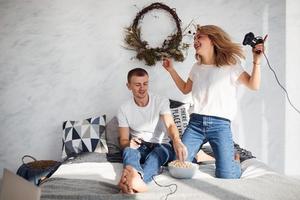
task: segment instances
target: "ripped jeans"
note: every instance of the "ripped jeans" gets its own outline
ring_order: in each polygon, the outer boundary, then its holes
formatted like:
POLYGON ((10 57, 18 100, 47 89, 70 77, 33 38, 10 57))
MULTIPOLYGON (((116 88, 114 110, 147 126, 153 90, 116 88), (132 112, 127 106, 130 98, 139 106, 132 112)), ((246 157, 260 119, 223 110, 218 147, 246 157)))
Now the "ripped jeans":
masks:
POLYGON ((143 144, 137 149, 129 148, 131 147, 126 147, 123 151, 123 163, 124 167, 128 165, 129 165, 136 169, 141 175, 145 183, 149 183, 152 179, 152 177, 159 174, 161 166, 162 166, 171 161, 174 156, 174 152, 170 143, 163 144, 153 143, 146 143, 148 144, 143 144))

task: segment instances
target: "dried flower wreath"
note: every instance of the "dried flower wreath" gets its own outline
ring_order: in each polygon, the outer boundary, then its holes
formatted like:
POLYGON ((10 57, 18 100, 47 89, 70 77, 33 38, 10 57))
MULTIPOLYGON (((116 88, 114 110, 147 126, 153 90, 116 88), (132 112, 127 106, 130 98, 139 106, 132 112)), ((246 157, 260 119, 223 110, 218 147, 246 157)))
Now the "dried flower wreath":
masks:
POLYGON ((174 9, 172 9, 166 5, 158 2, 150 5, 146 7, 139 12, 137 14, 131 26, 126 28, 125 42, 127 46, 126 49, 133 50, 137 52, 136 57, 139 60, 144 60, 146 64, 150 66, 156 64, 156 61, 160 61, 163 56, 175 58, 173 59, 177 61, 184 61, 184 56, 182 51, 187 49, 190 45, 182 42, 182 38, 181 21, 178 17, 174 9), (146 13, 155 9, 161 9, 169 12, 172 16, 176 24, 177 32, 170 35, 164 41, 161 47, 157 47, 153 48, 149 46, 148 42, 141 38, 141 30, 139 26, 140 21, 146 13))

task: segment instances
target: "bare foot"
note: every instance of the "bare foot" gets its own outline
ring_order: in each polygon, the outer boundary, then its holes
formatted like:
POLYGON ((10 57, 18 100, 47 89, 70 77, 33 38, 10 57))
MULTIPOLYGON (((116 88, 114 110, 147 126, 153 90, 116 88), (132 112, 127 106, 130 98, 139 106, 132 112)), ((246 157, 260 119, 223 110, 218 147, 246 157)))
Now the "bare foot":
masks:
POLYGON ((119 181, 118 185, 122 192, 128 194, 132 194, 134 193, 132 189, 133 188, 130 188, 127 181, 127 177, 129 173, 129 170, 125 168, 124 168, 122 173, 120 181, 119 181))
POLYGON ((240 154, 239 153, 235 153, 235 155, 234 159, 239 162, 240 162, 240 154))
POLYGON ((214 161, 215 159, 213 157, 207 154, 202 150, 201 150, 197 153, 196 158, 197 162, 214 161))
POLYGON ((146 192, 147 190, 147 186, 145 182, 142 179, 140 175, 137 171, 137 170, 130 166, 126 166, 126 168, 129 172, 129 173, 126 177, 127 181, 126 181, 130 189, 131 189, 135 192, 139 193, 140 192, 146 192))

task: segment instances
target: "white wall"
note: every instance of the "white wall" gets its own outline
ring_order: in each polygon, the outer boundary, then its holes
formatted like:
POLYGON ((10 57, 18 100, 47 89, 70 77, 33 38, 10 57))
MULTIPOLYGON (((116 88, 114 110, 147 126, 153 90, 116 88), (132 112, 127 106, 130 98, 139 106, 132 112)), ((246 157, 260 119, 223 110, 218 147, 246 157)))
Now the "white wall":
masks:
MULTIPOLYGON (((300 26, 299 13, 300 1, 292 0, 287 0, 286 7, 286 67, 286 84, 289 94, 291 100, 299 111, 300 109, 300 97, 299 93, 300 89, 300 83, 299 79, 300 71, 299 61, 300 33, 300 26)), ((286 111, 286 118, 285 137, 286 143, 285 158, 285 173, 293 175, 299 175, 300 161, 298 153, 300 152, 300 147, 299 143, 300 139, 300 114, 294 111, 290 105, 287 102, 285 107, 286 111)))
MULTIPOLYGON (((61 126, 63 121, 69 119, 80 119, 105 113, 110 120, 115 114, 118 107, 129 95, 125 85, 127 71, 135 67, 144 67, 150 72, 150 87, 152 91, 178 100, 189 100, 178 91, 171 79, 158 63, 155 67, 149 67, 132 58, 134 53, 123 48, 124 27, 129 26, 139 10, 155 1, 89 0, 85 1, 73 0, 26 0, 0 0, 0 143, 0 170, 5 167, 14 170, 21 164, 21 155, 30 154, 40 159, 59 159, 61 154, 61 126)), ((248 0, 244 1, 235 0, 231 1, 219 0, 208 1, 188 0, 164 0, 163 2, 175 9, 185 28, 192 19, 201 24, 215 24, 224 28, 236 42, 241 42, 246 32, 252 31, 258 35, 269 34, 267 45, 267 55, 281 82, 286 86, 295 105, 299 108, 299 82, 296 71, 300 72, 296 62, 296 42, 299 29, 294 29, 300 14, 295 9, 295 1, 271 1, 248 0), (293 38, 287 38, 291 34, 293 38)), ((260 91, 252 92, 242 87, 239 92, 240 108, 237 118, 233 123, 234 137, 240 144, 253 152, 258 158, 267 163, 277 171, 289 174, 300 174, 300 161, 296 159, 299 149, 299 115, 295 114, 287 103, 283 92, 279 87, 264 61, 262 67, 262 86, 260 91)), ((154 46, 164 39, 175 28, 172 20, 165 12, 150 12, 142 22, 143 37, 154 46)), ((187 59, 182 63, 176 63, 176 68, 185 79, 194 61, 194 51, 190 47, 187 59)), ((247 54, 246 69, 250 72, 252 59, 249 47, 245 47, 247 54)), ((192 37, 184 37, 186 41, 192 42, 192 37)))

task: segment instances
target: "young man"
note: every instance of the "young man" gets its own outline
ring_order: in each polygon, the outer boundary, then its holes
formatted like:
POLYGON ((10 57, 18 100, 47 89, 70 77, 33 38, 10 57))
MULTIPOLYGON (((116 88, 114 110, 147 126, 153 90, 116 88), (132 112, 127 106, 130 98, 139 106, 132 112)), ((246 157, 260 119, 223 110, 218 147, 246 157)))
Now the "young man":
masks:
POLYGON ((119 131, 120 139, 120 145, 123 150, 123 159, 124 169, 119 184, 119 186, 123 193, 132 194, 136 192, 143 192, 147 191, 146 183, 150 182, 153 176, 158 175, 161 166, 172 160, 175 157, 174 150, 177 156, 177 159, 184 161, 187 156, 187 151, 179 136, 178 130, 173 120, 169 107, 169 103, 168 99, 157 96, 148 92, 148 74, 143 68, 137 68, 130 70, 127 76, 127 87, 132 92, 133 98, 132 98, 121 106, 118 112, 119 131), (170 138, 172 139, 174 152, 170 143, 170 138))

